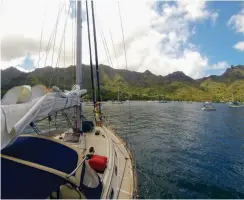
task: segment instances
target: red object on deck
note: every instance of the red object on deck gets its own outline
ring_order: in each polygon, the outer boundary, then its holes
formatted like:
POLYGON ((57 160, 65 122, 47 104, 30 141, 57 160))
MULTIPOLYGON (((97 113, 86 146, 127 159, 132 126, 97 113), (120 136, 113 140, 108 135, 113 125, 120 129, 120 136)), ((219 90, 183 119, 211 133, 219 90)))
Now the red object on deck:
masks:
POLYGON ((97 172, 104 172, 104 171, 106 167, 107 161, 107 157, 97 155, 93 155, 91 159, 89 160, 89 164, 93 170, 95 170, 97 172))
POLYGON ((106 164, 107 162, 108 158, 104 156, 97 155, 93 155, 92 158, 99 158, 104 160, 105 162, 106 164))

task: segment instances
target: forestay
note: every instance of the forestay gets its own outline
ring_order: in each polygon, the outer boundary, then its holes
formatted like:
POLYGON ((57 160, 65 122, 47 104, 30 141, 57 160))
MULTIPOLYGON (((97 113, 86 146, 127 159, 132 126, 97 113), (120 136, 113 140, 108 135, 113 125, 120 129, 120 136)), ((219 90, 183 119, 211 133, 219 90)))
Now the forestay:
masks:
POLYGON ((26 85, 22 86, 18 86, 11 89, 7 92, 1 101, 1 150, 5 147, 10 143, 14 141, 29 124, 39 117, 44 117, 51 114, 64 109, 75 106, 81 106, 80 97, 85 94, 88 90, 82 89, 82 91, 78 85, 73 86, 72 90, 63 92, 56 86, 53 87, 51 92, 47 92, 46 86, 40 85, 31 87, 26 85))

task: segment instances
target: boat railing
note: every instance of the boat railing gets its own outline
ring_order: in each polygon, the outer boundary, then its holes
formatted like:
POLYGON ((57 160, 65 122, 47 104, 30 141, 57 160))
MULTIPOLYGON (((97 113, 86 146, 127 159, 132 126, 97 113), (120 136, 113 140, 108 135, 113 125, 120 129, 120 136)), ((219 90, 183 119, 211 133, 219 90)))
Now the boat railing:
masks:
POLYGON ((78 165, 71 173, 67 175, 67 179, 68 178, 75 174, 75 173, 80 167, 84 162, 86 159, 87 155, 86 154, 84 158, 78 165))
POLYGON ((131 155, 132 165, 134 177, 133 182, 134 187, 133 191, 132 196, 133 199, 137 199, 138 197, 138 182, 137 177, 138 179, 137 174, 137 167, 136 162, 135 153, 133 149, 131 144, 129 143, 127 143, 127 147, 129 150, 131 155))
MULTIPOLYGON (((137 199, 138 197, 138 188, 137 173, 137 169, 136 171, 137 167, 136 164, 135 153, 133 149, 133 147, 130 142, 129 142, 126 140, 128 139, 124 140, 124 142, 126 146, 128 152, 130 156, 130 158, 132 161, 132 165, 134 177, 133 182, 134 188, 132 194, 132 199, 137 199)), ((105 123, 106 127, 107 127, 115 132, 116 135, 117 133, 117 125, 111 124, 111 122, 109 120, 109 116, 107 116, 105 117, 103 122, 105 123)))

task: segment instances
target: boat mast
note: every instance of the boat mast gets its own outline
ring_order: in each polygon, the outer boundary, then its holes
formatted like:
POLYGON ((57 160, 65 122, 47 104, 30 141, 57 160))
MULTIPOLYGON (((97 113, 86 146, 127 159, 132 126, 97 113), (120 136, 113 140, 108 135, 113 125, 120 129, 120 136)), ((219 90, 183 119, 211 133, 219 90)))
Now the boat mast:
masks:
MULTIPOLYGON (((77 31, 76 55, 76 84, 80 86, 80 89, 82 89, 82 50, 81 46, 82 40, 82 29, 81 25, 82 21, 81 14, 81 0, 77 0, 77 31)), ((82 122, 81 118, 82 110, 82 102, 77 108, 77 133, 82 133, 82 122)))
POLYGON ((96 100, 95 95, 95 90, 94 83, 93 70, 92 57, 91 46, 90 33, 89 18, 88 4, 87 0, 86 0, 86 4, 87 18, 88 35, 89 46, 90 62, 91 78, 92 90, 92 94, 94 109, 95 107, 96 100))
POLYGON ((94 40, 95 55, 96 67, 96 71, 97 81, 97 85, 98 93, 97 98, 99 105, 99 114, 100 126, 102 122, 101 109, 101 102, 100 87, 100 83, 99 74, 98 63, 97 46, 96 33, 95 20, 94 11, 93 0, 91 1, 92 17, 93 24, 94 40))

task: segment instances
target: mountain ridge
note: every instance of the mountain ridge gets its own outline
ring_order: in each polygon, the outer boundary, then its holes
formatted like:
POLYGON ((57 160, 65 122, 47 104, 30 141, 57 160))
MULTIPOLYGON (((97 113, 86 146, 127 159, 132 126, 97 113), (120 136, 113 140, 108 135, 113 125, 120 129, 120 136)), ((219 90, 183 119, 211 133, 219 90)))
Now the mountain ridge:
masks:
MULTIPOLYGON (((118 87, 119 84, 121 95, 121 99, 126 99, 130 98, 139 100, 142 99, 170 99, 202 101, 206 99, 211 99, 217 101, 225 101, 230 100, 233 91, 237 100, 238 99, 244 101, 244 65, 231 66, 220 76, 212 75, 198 79, 193 79, 185 74, 181 71, 177 71, 164 76, 152 74, 148 69, 144 72, 129 71, 124 69, 114 69, 106 65, 99 65, 101 82, 102 94, 104 100, 112 99, 116 99, 118 87), (195 97, 197 93, 199 97, 195 97), (235 87, 232 86, 233 83, 235 87)), ((2 95, 13 86, 27 84, 33 85, 35 84, 56 85, 63 89, 70 89, 75 82, 75 66, 71 66, 66 68, 53 68, 47 65, 47 67, 35 69, 31 74, 20 71, 13 67, 11 67, 1 71, 2 76, 1 81, 1 93, 2 95)), ((90 68, 88 65, 83 65, 83 79, 84 87, 88 89, 88 98, 90 98, 91 91, 90 68)))

